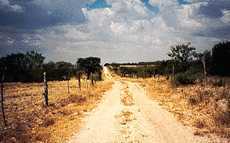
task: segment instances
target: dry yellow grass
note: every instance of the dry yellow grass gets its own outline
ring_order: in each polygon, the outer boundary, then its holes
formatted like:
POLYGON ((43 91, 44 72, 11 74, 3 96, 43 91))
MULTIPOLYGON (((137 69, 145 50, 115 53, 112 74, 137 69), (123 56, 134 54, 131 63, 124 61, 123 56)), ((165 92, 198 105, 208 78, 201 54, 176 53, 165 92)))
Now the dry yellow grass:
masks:
POLYGON ((195 127, 195 131, 194 134, 201 135, 206 134, 213 133, 222 137, 229 138, 230 140, 230 112, 229 101, 230 95, 228 86, 224 87, 220 87, 214 86, 210 84, 205 87, 200 84, 191 85, 185 86, 173 87, 170 82, 170 81, 163 77, 158 78, 140 79, 137 80, 131 79, 128 80, 136 81, 138 82, 147 89, 147 93, 152 99, 156 100, 165 108, 174 114, 178 120, 187 125, 195 127), (223 101, 227 101, 226 104, 221 104, 228 107, 219 107, 219 102, 223 101))
MULTIPOLYGON (((50 143, 59 143, 63 142, 79 129, 83 113, 92 110, 100 100, 104 92, 111 88, 111 81, 105 81, 99 82, 93 87, 89 84, 91 82, 83 81, 81 90, 79 90, 77 81, 73 79, 74 80, 70 80, 70 92, 68 95, 67 85, 67 81, 60 81, 48 82, 49 90, 49 107, 45 107, 43 104, 43 98, 42 94, 43 90, 43 83, 10 83, 6 84, 5 91, 5 109, 8 127, 4 128, 2 122, 0 122, 0 142, 34 142, 38 141, 50 143)), ((2 116, 0 116, 0 120, 2 121, 2 116)))

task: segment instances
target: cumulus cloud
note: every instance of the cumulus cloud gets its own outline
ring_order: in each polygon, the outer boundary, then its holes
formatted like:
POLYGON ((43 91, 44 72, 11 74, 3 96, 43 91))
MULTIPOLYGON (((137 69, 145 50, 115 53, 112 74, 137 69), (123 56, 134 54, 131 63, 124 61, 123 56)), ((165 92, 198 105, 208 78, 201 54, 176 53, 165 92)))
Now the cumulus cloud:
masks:
POLYGON ((149 0, 149 3, 152 5, 159 5, 161 1, 162 0, 149 0))
POLYGON ((23 10, 23 9, 20 5, 16 4, 11 4, 9 0, 0 0, 0 9, 5 10, 3 11, 17 12, 22 12, 23 10))
MULTIPOLYGON (((103 8, 99 6, 88 8, 85 1, 81 0, 76 11, 80 12, 84 17, 84 21, 77 23, 66 23, 50 26, 33 31, 34 35, 28 34, 22 38, 21 43, 27 44, 31 47, 35 46, 40 48, 46 55, 48 60, 65 60, 75 62, 77 58, 88 56, 97 56, 102 57, 103 62, 110 62, 117 61, 121 62, 128 61, 148 61, 165 59, 170 46, 175 44, 187 42, 192 42, 195 47, 200 51, 211 48, 214 43, 230 37, 230 35, 223 36, 223 28, 228 28, 229 20, 229 11, 226 9, 222 10, 223 14, 221 17, 217 17, 207 16, 205 11, 207 7, 211 5, 209 0, 202 1, 200 0, 146 0, 107 0, 105 5, 111 5, 111 7, 107 6, 103 8), (154 7, 159 9, 157 10, 153 10, 154 7), (36 45, 31 44, 32 42, 36 45)), ((56 11, 65 11, 64 8, 68 5, 63 0, 59 0, 52 2, 49 0, 34 0, 33 4, 44 8, 50 11, 50 15, 56 11)), ((8 45, 13 45, 16 43, 12 40, 8 40, 8 45)), ((89 4, 95 3, 95 0, 89 0, 89 4)), ((76 10, 70 10, 66 13, 71 13, 76 10)), ((12 35, 8 35, 12 39, 12 35)))
POLYGON ((224 23, 229 24, 230 24, 230 10, 223 10, 223 15, 221 19, 224 23))
POLYGON ((41 43, 45 47, 53 47, 48 50, 56 54, 57 52, 64 53, 62 58, 71 57, 74 55, 85 56, 96 55, 102 57, 104 61, 108 60, 111 61, 114 59, 124 61, 131 61, 160 59, 165 58, 168 48, 172 45, 181 42, 194 41, 195 44, 200 45, 201 41, 209 41, 205 43, 212 43, 217 40, 214 38, 206 39, 208 38, 197 37, 193 35, 193 31, 202 28, 202 23, 197 19, 193 17, 199 6, 197 3, 190 6, 181 6, 177 3, 173 3, 169 0, 164 2, 164 5, 161 5, 161 11, 156 15, 152 15, 140 0, 110 0, 108 1, 112 6, 111 8, 97 9, 89 10, 85 8, 82 9, 87 22, 79 25, 67 25, 50 28, 48 32, 44 31, 40 34, 44 37, 41 43), (171 5, 172 11, 170 12, 165 10, 171 5))

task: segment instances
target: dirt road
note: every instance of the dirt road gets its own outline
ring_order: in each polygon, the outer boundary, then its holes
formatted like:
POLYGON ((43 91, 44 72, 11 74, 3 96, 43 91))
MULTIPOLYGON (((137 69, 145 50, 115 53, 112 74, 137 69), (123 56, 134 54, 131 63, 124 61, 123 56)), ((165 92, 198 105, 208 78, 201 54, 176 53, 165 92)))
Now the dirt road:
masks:
MULTIPOLYGON (((146 95, 144 89, 137 84, 126 81, 116 80, 114 83, 113 88, 105 94, 103 99, 99 105, 93 111, 89 113, 85 120, 85 124, 83 128, 70 139, 69 143, 206 143, 213 142, 213 139, 210 139, 202 137, 194 136, 193 131, 189 128, 182 125, 182 124, 175 120, 172 114, 163 109, 155 102, 149 99, 146 95)), ((215 138, 215 142, 221 142, 216 139, 215 138)), ((105 74, 108 76, 108 73, 105 74)))

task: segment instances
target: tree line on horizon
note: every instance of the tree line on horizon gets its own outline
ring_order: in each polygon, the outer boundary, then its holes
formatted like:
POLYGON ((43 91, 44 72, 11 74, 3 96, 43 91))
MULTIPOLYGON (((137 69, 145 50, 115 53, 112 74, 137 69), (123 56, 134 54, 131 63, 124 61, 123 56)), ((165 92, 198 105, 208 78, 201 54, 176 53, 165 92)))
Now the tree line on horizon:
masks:
POLYGON ((110 63, 112 64, 106 63, 105 65, 110 67, 118 74, 122 76, 137 77, 149 77, 157 75, 164 75, 168 76, 175 73, 176 78, 180 79, 189 78, 186 82, 191 83, 198 77, 201 77, 201 73, 203 73, 203 66, 205 66, 206 74, 211 75, 226 76, 230 76, 230 41, 225 41, 217 44, 213 46, 212 50, 206 50, 201 53, 197 52, 195 47, 192 46, 191 43, 180 44, 171 47, 168 54, 169 60, 165 60, 152 62, 126 63, 110 63), (140 65, 136 67, 126 67, 123 65, 140 65), (156 65, 154 66, 148 66, 150 65, 156 65))
MULTIPOLYGON (((119 74, 123 76, 128 74, 128 75, 140 77, 148 77, 157 75, 169 75, 173 73, 184 76, 186 76, 182 74, 187 74, 194 75, 198 73, 202 72, 202 59, 205 59, 206 72, 211 75, 230 76, 230 40, 225 42, 221 42, 215 45, 214 46, 211 51, 207 51, 207 50, 202 53, 198 53, 195 48, 191 46, 191 43, 176 45, 171 47, 168 56, 171 58, 168 60, 157 61, 151 62, 127 63, 119 63, 105 64, 105 66, 111 65, 115 71, 119 74), (142 67, 118 67, 121 65, 142 65, 142 67), (153 67, 147 65, 157 65, 153 67), (174 65, 174 71, 171 69, 174 65)), ((47 72, 47 80, 65 80, 71 77, 80 75, 85 74, 89 80, 91 74, 97 73, 97 78, 101 80, 101 74, 102 66, 100 65, 101 61, 100 58, 96 57, 80 58, 77 60, 75 65, 71 63, 63 61, 57 62, 53 62, 51 61, 47 63, 44 62, 45 58, 42 54, 34 51, 23 53, 11 54, 4 57, 0 58, 1 73, 5 72, 5 81, 10 82, 40 82, 44 79, 42 79, 43 72, 47 72)))
POLYGON ((9 82, 42 82, 43 80, 43 73, 46 72, 47 80, 50 81, 61 80, 65 80, 82 75, 82 74, 86 74, 88 79, 90 78, 91 74, 97 74, 98 76, 96 80, 101 80, 101 74, 102 66, 100 65, 101 61, 99 57, 94 57, 80 58, 77 60, 75 65, 71 63, 63 61, 55 62, 51 61, 47 63, 44 62, 45 58, 42 54, 35 51, 29 51, 31 52, 23 53, 11 54, 4 57, 0 58, 1 75, 5 74, 4 75, 5 78, 4 81, 9 82))

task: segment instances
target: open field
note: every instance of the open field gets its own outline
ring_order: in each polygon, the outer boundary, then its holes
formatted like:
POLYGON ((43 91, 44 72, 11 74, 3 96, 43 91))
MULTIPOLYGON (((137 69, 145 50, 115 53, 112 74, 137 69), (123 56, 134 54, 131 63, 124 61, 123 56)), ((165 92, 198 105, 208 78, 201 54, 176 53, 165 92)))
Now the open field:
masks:
POLYGON ((0 134, 0 143, 230 143, 230 0, 0 0, 0 134))
POLYGON ((95 86, 91 86, 91 81, 82 80, 82 86, 81 91, 78 87, 78 83, 75 79, 71 79, 69 83, 69 94, 68 91, 67 81, 60 81, 48 82, 49 92, 49 107, 45 107, 42 94, 43 90, 43 83, 6 83, 5 88, 5 102, 7 125, 5 129, 1 121, 1 142, 6 143, 13 143, 17 142, 22 143, 32 142, 39 143, 60 143, 64 142, 75 143, 89 143, 93 142, 100 143, 111 143, 115 142, 120 143, 138 142, 149 143, 214 143, 228 143, 230 139, 229 131, 229 83, 223 85, 210 82, 205 86, 199 83, 193 85, 179 86, 172 86, 171 82, 166 77, 160 76, 153 78, 122 78, 112 73, 105 67, 103 75, 106 80, 97 82, 95 86))
POLYGON ((101 103, 93 110, 88 114, 84 120, 84 124, 78 132, 77 132, 70 138, 69 143, 228 143, 228 140, 213 136, 208 137, 203 135, 203 137, 194 135, 193 129, 191 127, 185 126, 180 122, 174 118, 172 113, 171 113, 159 106, 157 102, 151 99, 146 93, 144 88, 140 86, 140 84, 125 80, 124 78, 119 80, 115 80, 111 90, 106 93, 101 103))
POLYGON ((218 86, 211 82, 204 87, 204 85, 198 83, 194 85, 180 86, 176 87, 172 86, 171 82, 164 77, 158 77, 160 78, 136 79, 128 79, 131 81, 137 81, 145 88, 147 95, 156 101, 166 109, 174 114, 174 116, 184 124, 188 126, 191 126, 195 128, 194 133, 196 135, 210 135, 213 133, 218 136, 230 139, 230 96, 229 83, 224 86, 218 86))
MULTIPOLYGON (((168 143, 227 143, 230 141, 226 138, 221 138, 214 135, 206 136, 197 136, 194 132, 193 128, 182 124, 180 121, 176 120, 173 114, 164 109, 158 104, 160 102, 152 100, 152 97, 147 95, 146 88, 141 86, 144 80, 142 78, 141 80, 124 78, 120 78, 117 76, 107 76, 111 77, 114 82, 112 89, 105 94, 101 103, 85 117, 84 122, 85 123, 78 132, 77 132, 70 138, 69 143, 93 143, 91 142, 100 143, 168 143), (141 83, 137 83, 138 80, 141 83)), ((108 70, 104 70, 106 74, 104 75, 108 75, 110 74, 108 70)), ((163 84, 159 83, 161 85, 165 85, 163 84)))
MULTIPOLYGON (((48 82, 49 90, 49 107, 45 107, 43 104, 43 98, 42 94, 43 90, 43 83, 7 83, 5 86, 5 108, 7 123, 8 126, 5 129, 2 122, 0 122, 0 142, 8 143, 21 142, 36 142, 59 143, 63 142, 71 136, 75 132, 80 128, 81 120, 84 115, 84 112, 87 112, 93 109, 100 100, 105 91, 111 88, 112 82, 110 81, 105 81, 97 82, 94 87, 91 86, 89 81, 82 81, 82 86, 81 90, 77 87, 78 85, 77 80, 73 79, 69 81, 70 89, 68 94, 67 85, 67 81, 60 81, 48 82)), ((0 116, 0 120, 2 121, 2 116, 0 116)))

